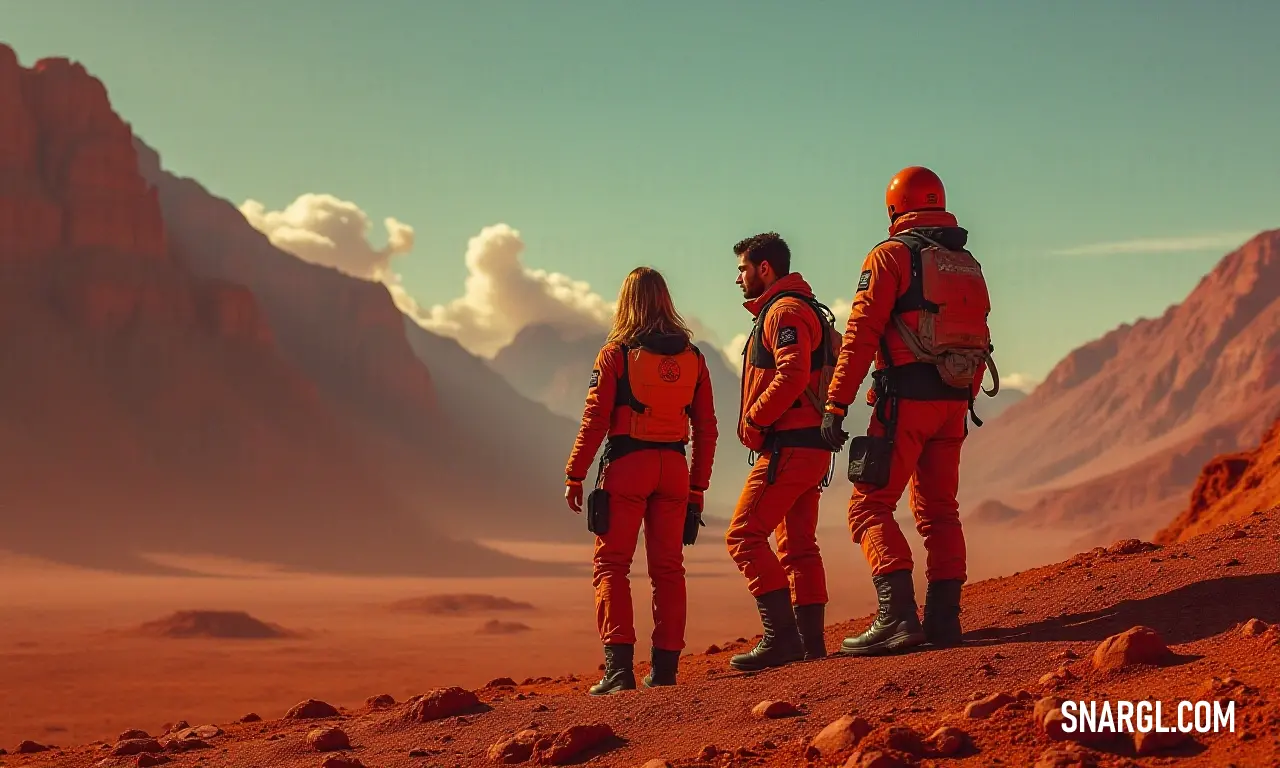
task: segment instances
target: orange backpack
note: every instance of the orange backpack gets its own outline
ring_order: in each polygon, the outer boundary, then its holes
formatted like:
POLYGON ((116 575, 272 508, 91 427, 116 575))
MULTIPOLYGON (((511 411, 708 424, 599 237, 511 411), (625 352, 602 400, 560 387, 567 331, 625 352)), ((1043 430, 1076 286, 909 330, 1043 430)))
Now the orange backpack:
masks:
POLYGON ((999 389, 999 376, 991 354, 994 350, 987 321, 991 306, 987 286, 979 263, 967 249, 951 250, 916 230, 909 230, 888 239, 904 244, 910 249, 912 275, 909 290, 896 302, 892 315, 896 328, 917 360, 935 365, 946 385, 971 391, 983 365, 992 373, 993 389, 982 391, 993 398, 999 389), (900 316, 906 311, 919 311, 918 330, 911 329, 900 316))
POLYGON ((701 355, 697 347, 691 344, 677 355, 665 355, 640 347, 631 347, 624 344, 622 348, 624 360, 623 372, 620 378, 616 404, 629 406, 631 411, 629 436, 637 440, 660 443, 688 442, 690 433, 690 412, 698 383, 701 355))

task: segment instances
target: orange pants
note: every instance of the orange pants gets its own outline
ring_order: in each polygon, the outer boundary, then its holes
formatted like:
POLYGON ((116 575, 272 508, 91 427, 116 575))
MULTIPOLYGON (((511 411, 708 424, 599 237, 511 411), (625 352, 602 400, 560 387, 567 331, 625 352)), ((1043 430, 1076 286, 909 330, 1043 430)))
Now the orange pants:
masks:
POLYGON ((826 604, 828 600, 824 567, 816 537, 822 481, 829 469, 832 454, 827 450, 807 448, 784 448, 779 455, 779 464, 773 485, 766 483, 771 454, 765 453, 759 457, 748 477, 726 534, 726 541, 731 558, 748 580, 749 592, 755 597, 790 586, 794 605, 826 604), (771 532, 775 535, 778 551, 776 555, 770 548, 768 538, 771 532))
POLYGON ((689 473, 685 456, 668 449, 644 449, 624 456, 608 465, 605 471, 603 486, 610 494, 610 525, 606 535, 596 537, 593 565, 597 627, 603 644, 632 644, 636 642, 629 574, 642 522, 644 527, 648 575, 652 585, 653 647, 671 651, 683 650, 686 619, 686 591, 682 544, 689 488, 689 473))
MULTIPOLYGON (((927 553, 926 577, 930 581, 966 578, 966 548, 958 511, 957 496, 961 447, 967 432, 966 420, 968 403, 961 401, 927 401, 899 399, 897 427, 887 487, 877 489, 858 482, 854 486, 848 509, 848 520, 853 540, 861 546, 874 576, 914 567, 910 548, 893 515, 899 500, 909 481, 911 507, 927 553)), ((885 435, 885 427, 873 413, 868 430, 869 436, 885 435)))

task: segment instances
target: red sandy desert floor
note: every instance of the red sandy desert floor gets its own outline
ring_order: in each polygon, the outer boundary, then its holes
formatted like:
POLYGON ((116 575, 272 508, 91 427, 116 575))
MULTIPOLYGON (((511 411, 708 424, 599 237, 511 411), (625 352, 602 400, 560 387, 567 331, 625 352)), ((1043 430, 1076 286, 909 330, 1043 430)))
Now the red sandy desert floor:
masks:
MULTIPOLYGON (((191 751, 166 751, 167 765, 254 768, 361 764, 368 767, 493 765, 490 747, 528 728, 537 732, 539 755, 550 755, 557 734, 577 726, 605 724, 614 735, 566 761, 593 766, 641 766, 653 759, 675 766, 850 765, 864 768, 927 764, 982 766, 1152 765, 1280 766, 1280 628, 1265 626, 1280 621, 1280 512, 1273 511, 1163 549, 1085 553, 1063 563, 972 584, 965 591, 966 646, 870 659, 834 657, 752 675, 732 674, 726 667, 729 652, 750 643, 726 637, 718 652, 685 656, 676 688, 636 691, 596 700, 583 692, 599 675, 586 664, 575 675, 528 681, 526 668, 508 672, 522 685, 478 687, 479 705, 426 723, 436 699, 408 700, 384 708, 356 706, 324 719, 281 719, 285 712, 258 710, 263 722, 226 724, 191 751), (1235 701, 1235 731, 1201 734, 1141 757, 1128 736, 1081 746, 1051 739, 1034 721, 1035 702, 1048 694, 1071 700, 1160 700, 1171 723, 1176 701, 1221 696, 1235 701), (1152 627, 1176 654, 1160 663, 1096 672, 1091 659, 1102 640, 1137 626, 1152 627), (856 745, 823 753, 813 741, 828 723, 848 714, 861 716, 873 730, 856 745), (961 751, 945 758, 911 735, 929 736, 946 724, 964 731, 961 751), (330 725, 346 733, 352 748, 323 754, 308 743, 308 732, 330 725), (1002 691, 1014 699, 987 717, 966 717, 966 704, 1002 691), (788 701, 796 713, 770 720, 751 712, 763 700, 788 701), (1044 676, 1064 666, 1070 673, 1063 681, 1043 682, 1044 676)), ((150 756, 113 756, 120 742, 114 740, 42 753, 1 757, 7 766, 152 765, 150 756)), ((870 620, 865 618, 828 628, 829 648, 870 620)), ((144 667, 133 671, 142 679, 153 673, 144 667)))

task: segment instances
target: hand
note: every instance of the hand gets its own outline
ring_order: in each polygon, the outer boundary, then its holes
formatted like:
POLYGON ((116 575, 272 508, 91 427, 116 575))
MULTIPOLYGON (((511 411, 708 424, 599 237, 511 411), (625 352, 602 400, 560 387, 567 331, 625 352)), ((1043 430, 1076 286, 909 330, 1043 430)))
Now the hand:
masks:
POLYGON ((764 447, 765 438, 763 430, 746 418, 742 427, 742 437, 744 445, 751 451, 759 453, 764 447))
POLYGON ((849 436, 842 428, 842 423, 844 419, 844 415, 828 411, 824 413, 820 432, 823 439, 833 451, 838 452, 842 449, 849 436))
POLYGON ((565 498, 570 509, 576 513, 581 514, 584 495, 583 486, 580 481, 566 481, 565 498))
POLYGON ((686 547, 696 543, 699 527, 705 527, 705 523, 702 519, 702 510, 704 506, 704 497, 702 491, 691 489, 689 493, 683 535, 683 543, 686 547))

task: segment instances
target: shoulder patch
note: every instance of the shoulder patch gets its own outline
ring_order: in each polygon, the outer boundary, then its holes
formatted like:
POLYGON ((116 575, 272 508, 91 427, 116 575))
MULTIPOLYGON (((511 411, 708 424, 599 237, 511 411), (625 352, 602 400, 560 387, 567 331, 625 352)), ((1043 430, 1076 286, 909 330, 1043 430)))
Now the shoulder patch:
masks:
POLYGON ((796 327, 791 326, 787 326, 779 329, 775 348, 780 348, 797 343, 798 339, 796 327))
POLYGON ((871 270, 862 270, 857 287, 857 291, 866 291, 869 287, 872 273, 871 270))
POLYGON ((589 388, 594 388, 598 386, 600 377, 600 371, 596 369, 592 371, 589 382, 589 388))

